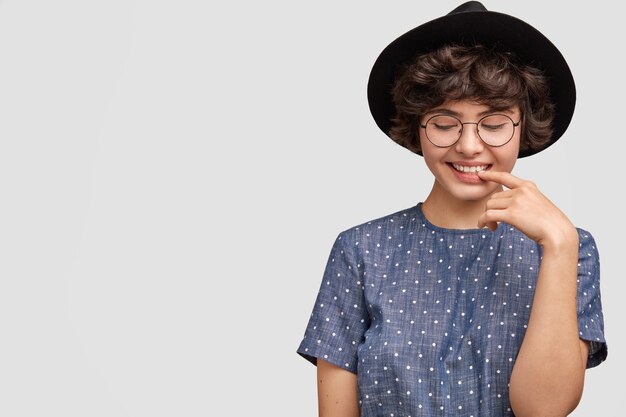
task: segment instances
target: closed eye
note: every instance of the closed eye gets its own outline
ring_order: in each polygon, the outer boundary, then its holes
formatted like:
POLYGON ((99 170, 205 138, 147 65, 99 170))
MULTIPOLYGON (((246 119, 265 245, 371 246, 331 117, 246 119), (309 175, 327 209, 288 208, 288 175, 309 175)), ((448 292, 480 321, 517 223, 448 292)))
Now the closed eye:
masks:
POLYGON ((482 123, 480 127, 486 130, 491 131, 495 131, 504 129, 506 126, 506 124, 505 123, 493 125, 494 124, 486 124, 482 123))
POLYGON ((456 124, 442 124, 434 123, 433 126, 438 130, 444 131, 448 131, 453 129, 458 125, 456 124))

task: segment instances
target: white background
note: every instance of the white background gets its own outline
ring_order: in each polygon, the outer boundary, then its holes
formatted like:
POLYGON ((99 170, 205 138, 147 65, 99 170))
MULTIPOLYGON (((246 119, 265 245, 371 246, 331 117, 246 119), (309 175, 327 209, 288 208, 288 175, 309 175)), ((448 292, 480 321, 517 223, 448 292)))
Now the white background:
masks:
MULTIPOLYGON (((295 353, 308 319, 332 243, 339 232, 357 224, 413 205, 424 199, 433 181, 421 159, 395 144, 378 130, 367 108, 366 85, 371 65, 386 44, 414 26, 449 12, 461 2, 383 1, 234 1, 230 2, 138 0, 0 1, 0 416, 316 416, 315 368, 295 353)), ((578 225, 594 233, 601 254, 603 306, 610 354, 607 362, 587 372, 585 394, 575 416, 622 416, 625 337, 622 328, 624 210, 623 206, 625 138, 622 17, 607 0, 587 3, 533 1, 491 2, 486 7, 523 18, 548 36, 566 56, 577 81, 578 101, 574 119, 565 136, 545 152, 519 162, 514 173, 533 180, 578 225)))

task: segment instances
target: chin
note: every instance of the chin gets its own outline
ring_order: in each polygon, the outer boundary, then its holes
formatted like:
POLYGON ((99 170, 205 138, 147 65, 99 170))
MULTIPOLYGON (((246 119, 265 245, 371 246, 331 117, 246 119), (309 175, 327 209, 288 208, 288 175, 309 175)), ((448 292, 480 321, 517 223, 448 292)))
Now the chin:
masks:
POLYGON ((463 201, 479 201, 487 198, 499 188, 498 184, 484 182, 479 184, 446 183, 440 182, 440 186, 450 194, 455 199, 463 201))

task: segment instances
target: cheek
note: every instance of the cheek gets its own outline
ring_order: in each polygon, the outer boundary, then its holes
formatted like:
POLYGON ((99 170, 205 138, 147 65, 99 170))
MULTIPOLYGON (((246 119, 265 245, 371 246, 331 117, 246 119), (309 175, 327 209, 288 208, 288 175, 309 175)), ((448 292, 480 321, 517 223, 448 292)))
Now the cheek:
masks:
POLYGON ((498 166, 499 164, 501 170, 504 170, 508 172, 511 172, 513 168, 514 167, 518 157, 518 151, 515 151, 515 153, 511 152, 504 155, 500 155, 497 159, 498 159, 498 166))
POLYGON ((435 147, 431 144, 422 142, 421 145, 423 159, 430 171, 434 174, 439 167, 439 163, 445 154, 445 150, 435 147))
POLYGON ((495 151, 494 152, 499 163, 501 169, 506 171, 511 172, 518 158, 519 151, 520 147, 520 138, 519 133, 516 132, 516 134, 512 140, 509 143, 495 151))
POLYGON ((435 146, 425 138, 423 138, 420 134, 419 138, 420 148, 424 159, 429 167, 433 167, 445 154, 450 148, 439 148, 435 146))

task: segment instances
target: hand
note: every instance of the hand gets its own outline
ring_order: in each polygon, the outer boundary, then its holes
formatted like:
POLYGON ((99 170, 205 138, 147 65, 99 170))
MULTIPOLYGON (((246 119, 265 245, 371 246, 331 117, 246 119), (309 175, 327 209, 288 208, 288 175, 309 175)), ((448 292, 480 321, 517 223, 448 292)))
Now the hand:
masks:
POLYGON ((533 182, 516 177, 507 172, 489 171, 478 172, 479 177, 485 181, 491 181, 503 185, 510 189, 492 194, 487 202, 485 212, 478 218, 478 227, 488 226, 490 230, 495 230, 498 222, 505 222, 513 226, 542 246, 556 246, 578 242, 578 235, 576 229, 570 221, 546 196, 542 194, 533 182))

